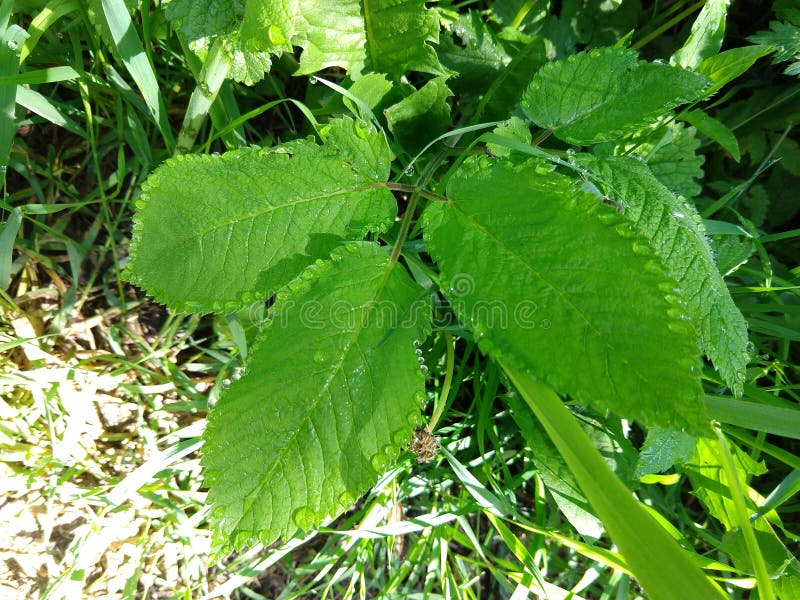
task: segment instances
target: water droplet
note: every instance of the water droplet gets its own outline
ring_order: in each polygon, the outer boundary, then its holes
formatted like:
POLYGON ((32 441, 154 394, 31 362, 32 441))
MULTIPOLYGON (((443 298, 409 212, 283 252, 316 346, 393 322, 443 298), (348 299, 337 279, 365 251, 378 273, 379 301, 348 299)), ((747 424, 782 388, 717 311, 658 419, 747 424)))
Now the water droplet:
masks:
POLYGON ((415 173, 415 169, 413 165, 409 165, 404 171, 404 173, 403 173, 405 177, 412 177, 415 173))
POLYGON ((406 419, 408 423, 412 428, 416 428, 419 425, 420 419, 419 413, 413 412, 407 415, 406 419))
POLYGON ((681 320, 683 320, 684 314, 684 313, 681 309, 677 308, 669 308, 667 311, 667 315, 671 318, 681 320))
POLYGON ((625 223, 621 223, 614 227, 620 237, 627 239, 633 238, 636 234, 629 224, 625 223))
POLYGON ((388 463, 387 457, 381 453, 377 453, 371 458, 370 462, 374 470, 380 473, 384 472, 388 463))
POLYGON ((574 148, 569 148, 566 150, 566 154, 570 156, 575 156, 576 152, 574 148))
POLYGON ((681 218, 679 219, 685 218, 686 215, 682 212, 677 211, 673 211, 670 213, 672 217, 677 218, 681 218))
POLYGON ((348 243, 346 244, 345 245, 345 249, 349 252, 354 254, 358 252, 361 246, 357 243, 348 243))
POLYGON ((422 344, 422 343, 420 340, 416 339, 413 342, 413 344, 415 348, 419 348, 422 344))
POLYGON ((8 48, 13 51, 15 51, 19 48, 19 44, 14 40, 9 40, 7 43, 8 48))
POLYGON ((646 256, 652 254, 649 245, 645 242, 641 242, 637 241, 632 244, 633 253, 646 256))
POLYGON ((607 225, 611 225, 619 222, 620 218, 616 214, 603 212, 603 213, 598 214, 598 220, 603 223, 607 225))
POLYGON ((422 349, 418 348, 415 350, 415 354, 416 354, 418 358, 421 358, 423 354, 423 353, 422 349))
POLYGON ((325 364, 327 361, 327 356, 325 352, 321 350, 317 350, 314 355, 313 359, 315 363, 320 364, 325 364))
MULTIPOLYGON (((427 402, 428 398, 426 394, 423 392, 419 391, 415 393, 414 398, 418 403, 423 403, 427 402)), ((416 416, 416 413, 412 413, 412 415, 416 416)))
POLYGON ((317 77, 313 76, 311 76, 308 78, 308 82, 310 85, 314 85, 318 83, 318 81, 317 77))
POLYGON ((748 342, 746 346, 746 351, 748 355, 752 356, 754 355, 756 350, 755 346, 753 342, 748 342))
POLYGON ((406 444, 408 440, 409 436, 409 432, 405 429, 401 429, 396 431, 392 435, 392 439, 393 443, 397 446, 402 446, 406 444))
POLYGON ((423 375, 427 375, 429 373, 429 369, 428 368, 425 364, 421 364, 420 366, 421 372, 422 370, 423 375))
MULTIPOLYGON (((657 262, 650 260, 644 264, 644 270, 650 273, 658 275, 663 275, 663 269, 657 262)), ((668 289, 663 291, 668 291, 671 286, 667 284, 668 289)))
POLYGON ((313 528, 316 519, 313 511, 309 507, 304 507, 296 510, 293 515, 292 518, 296 526, 303 531, 307 531, 313 528))
POLYGON ((346 491, 340 494, 338 498, 338 502, 343 510, 347 510, 356 502, 356 498, 351 494, 346 491))
POLYGON ((316 275, 315 274, 312 270, 308 270, 303 271, 300 276, 302 280, 309 281, 315 279, 316 275))

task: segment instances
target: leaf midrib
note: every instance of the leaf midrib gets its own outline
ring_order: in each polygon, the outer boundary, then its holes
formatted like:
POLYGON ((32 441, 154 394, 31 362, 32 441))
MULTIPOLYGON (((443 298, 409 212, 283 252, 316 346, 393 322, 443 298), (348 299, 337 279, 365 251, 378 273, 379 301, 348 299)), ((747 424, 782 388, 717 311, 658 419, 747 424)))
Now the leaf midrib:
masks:
MULTIPOLYGON (((302 429, 301 425, 307 422, 311 414, 315 411, 337 374, 341 371, 343 363, 366 326, 371 312, 377 302, 379 296, 385 287, 389 279, 389 274, 395 263, 387 262, 386 268, 380 273, 380 279, 372 298, 362 306, 368 307, 364 313, 364 317, 357 327, 353 329, 352 335, 341 353, 337 362, 331 369, 329 377, 325 380, 313 401, 298 422, 298 426, 284 445, 283 449, 279 452, 267 471, 262 477, 254 490, 261 490, 270 480, 278 466, 285 457, 289 448, 294 442, 302 429)), ((252 500, 244 510, 240 522, 245 512, 249 512, 252 505, 252 500)))

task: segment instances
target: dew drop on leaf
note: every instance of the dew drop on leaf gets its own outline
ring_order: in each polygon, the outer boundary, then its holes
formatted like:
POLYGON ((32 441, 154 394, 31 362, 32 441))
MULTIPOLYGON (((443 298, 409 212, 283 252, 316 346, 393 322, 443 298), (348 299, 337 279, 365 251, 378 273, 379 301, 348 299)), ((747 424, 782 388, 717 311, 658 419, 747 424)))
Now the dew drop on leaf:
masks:
POLYGON ((377 453, 371 458, 370 462, 373 468, 376 471, 380 473, 384 472, 388 461, 385 455, 381 453, 377 453))
POLYGON ((327 361, 327 356, 325 352, 321 350, 317 350, 319 351, 316 351, 313 358, 314 362, 321 365, 321 364, 325 364, 327 361))
POLYGON ((350 508, 356 502, 356 498, 351 494, 346 491, 338 496, 338 501, 342 509, 346 510, 350 508))
POLYGON ((315 520, 315 516, 312 510, 307 507, 302 507, 295 511, 292 517, 293 521, 298 528, 304 531, 308 531, 313 527, 315 520))

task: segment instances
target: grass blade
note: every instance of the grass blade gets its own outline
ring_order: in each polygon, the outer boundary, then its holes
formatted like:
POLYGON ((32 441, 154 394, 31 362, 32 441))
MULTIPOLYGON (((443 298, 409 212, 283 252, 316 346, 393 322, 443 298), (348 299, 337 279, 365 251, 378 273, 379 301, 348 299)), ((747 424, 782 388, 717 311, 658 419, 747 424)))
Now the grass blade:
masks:
POLYGON ((711 396, 705 395, 704 400, 708 413, 712 418, 724 423, 795 439, 800 439, 800 410, 796 410, 740 400, 721 396, 711 396))
POLYGON ((174 140, 167 119, 166 110, 161 96, 157 79, 126 6, 124 0, 102 0, 103 10, 108 27, 122 61, 133 78, 160 130, 167 146, 174 146, 174 140))
POLYGON ((724 597, 721 591, 692 561, 689 556, 676 542, 640 505, 631 493, 613 473, 553 390, 520 371, 503 364, 504 369, 526 402, 539 419, 564 458, 612 539, 618 546, 634 574, 653 600, 672 600, 676 598, 701 598, 708 599, 724 597))
POLYGON ((18 207, 12 210, 7 221, 0 225, 0 288, 7 289, 11 275, 13 256, 13 248, 22 220, 22 210, 18 207))
MULTIPOLYGON (((11 12, 14 4, 13 0, 3 0, 0 6, 0 79, 16 75, 19 67, 18 51, 28 34, 22 28, 10 23, 11 12)), ((15 113, 16 91, 17 86, 13 84, 0 84, 0 167, 2 167, 2 188, 5 193, 5 170, 7 166, 13 138, 16 133, 15 113)))

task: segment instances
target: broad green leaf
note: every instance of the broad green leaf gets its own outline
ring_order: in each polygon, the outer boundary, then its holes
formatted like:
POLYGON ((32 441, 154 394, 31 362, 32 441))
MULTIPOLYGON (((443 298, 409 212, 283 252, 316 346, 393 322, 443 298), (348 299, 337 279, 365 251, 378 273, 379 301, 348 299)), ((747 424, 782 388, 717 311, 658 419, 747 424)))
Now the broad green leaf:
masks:
POLYGON ((213 43, 218 40, 230 65, 229 77, 250 85, 262 79, 271 66, 271 54, 277 54, 285 50, 291 50, 291 44, 275 34, 284 20, 281 16, 289 18, 291 13, 282 12, 284 8, 288 11, 297 0, 171 0, 166 6, 165 12, 167 17, 188 42, 190 48, 205 60, 213 43), (269 18, 275 19, 279 25, 271 28, 267 22, 269 18))
POLYGON ((541 127, 553 130, 555 135, 565 141, 577 144, 590 144, 614 139, 653 121, 676 106, 703 98, 709 83, 706 78, 696 73, 664 64, 639 61, 636 51, 612 48, 603 48, 571 56, 568 60, 546 64, 536 75, 523 96, 522 107, 526 115, 541 127))
POLYGON ((716 142, 724 149, 729 152, 735 161, 739 162, 740 158, 740 153, 738 141, 732 131, 722 122, 710 116, 702 110, 692 110, 682 114, 680 118, 693 126, 704 135, 716 142))
POLYGON ((696 153, 701 144, 694 128, 672 121, 661 120, 652 126, 633 133, 615 143, 601 144, 595 147, 595 155, 634 155, 644 161, 659 181, 672 191, 687 198, 692 198, 701 192, 703 188, 694 180, 703 177, 702 166, 705 160, 704 155, 696 153))
POLYGON ((300 6, 299 0, 246 0, 241 29, 241 42, 244 49, 257 50, 275 53, 279 51, 293 52, 292 43, 297 34, 296 22, 299 14, 300 6))
POLYGON ((647 436, 640 452, 638 462, 636 466, 635 477, 640 478, 646 475, 663 472, 675 465, 689 462, 693 458, 697 438, 682 432, 672 431, 655 426, 648 429, 647 436))
POLYGON ((510 63, 505 67, 493 81, 481 99, 476 110, 475 121, 489 121, 508 118, 513 110, 518 106, 524 92, 533 76, 546 61, 547 57, 544 40, 540 38, 535 38, 517 51, 510 63))
POLYGON ((171 21, 179 32, 191 41, 207 37, 232 33, 236 28, 245 10, 246 0, 172 0, 164 6, 167 19, 171 21))
POLYGON ((253 346, 245 373, 224 392, 209 416, 203 456, 217 547, 239 548, 255 539, 265 544, 314 527, 349 507, 372 486, 412 433, 424 394, 424 378, 415 353, 414 341, 426 337, 430 310, 424 290, 410 279, 400 265, 390 266, 386 250, 372 243, 352 242, 332 253, 332 261, 312 265, 291 285, 290 292, 280 294, 270 321, 253 346))
MULTIPOLYGON (((722 523, 727 530, 736 529, 738 522, 730 488, 730 483, 726 471, 722 466, 716 442, 708 439, 699 439, 693 456, 690 462, 682 466, 681 470, 689 476, 694 488, 694 495, 700 500, 711 515, 722 523)), ((765 463, 756 461, 737 446, 732 444, 731 448, 739 484, 743 490, 749 490, 747 483, 753 476, 763 475, 766 471, 765 463)), ((756 495, 754 491, 752 496, 746 496, 744 499, 750 512, 755 511, 757 507, 754 501, 756 495)), ((753 524, 762 531, 765 525, 760 525, 760 520, 753 524)))
POLYGON ((424 0, 373 0, 369 2, 356 0, 300 0, 300 21, 297 25, 301 38, 297 44, 303 47, 298 74, 310 74, 329 67, 337 66, 346 69, 354 78, 371 72, 388 74, 396 80, 407 71, 417 71, 441 75, 445 73, 439 63, 433 45, 439 40, 439 18, 434 10, 426 8, 424 0))
POLYGON ((719 90, 725 85, 745 72, 760 58, 773 52, 773 48, 767 45, 759 45, 757 46, 746 46, 725 51, 704 60, 697 68, 697 72, 709 78, 713 83, 707 91, 709 95, 719 90))
POLYGON ((685 68, 695 68, 705 59, 718 53, 721 47, 725 32, 725 21, 730 0, 708 0, 700 12, 692 27, 690 35, 683 47, 674 53, 669 62, 685 68))
POLYGON ((535 380, 526 373, 503 364, 504 369, 531 410, 535 414, 562 455, 614 543, 620 550, 637 579, 652 600, 673 600, 677 598, 712 600, 727 597, 697 566, 692 558, 633 496, 630 491, 613 473, 556 394, 540 381, 535 380))
POLYGON ((414 153, 419 151, 440 134, 451 124, 450 107, 445 100, 453 94, 445 83, 446 77, 437 77, 427 82, 423 87, 384 111, 389 127, 400 145, 408 151, 414 153))
POLYGON ((518 166, 485 157, 469 161, 448 181, 448 202, 429 205, 423 217, 428 250, 439 265, 443 289, 462 321, 470 325, 484 352, 521 367, 584 404, 660 426, 701 430, 707 427, 700 399, 698 352, 695 336, 672 289, 677 286, 650 252, 647 242, 612 208, 572 184, 568 178, 549 171, 539 172, 534 161, 518 166))
POLYGON ((730 275, 746 262, 755 252, 756 248, 752 239, 731 235, 713 236, 710 244, 719 271, 724 276, 730 275))
POLYGON ((331 122, 324 132, 331 140, 321 146, 310 140, 300 140, 271 149, 247 148, 216 156, 184 156, 168 161, 149 178, 137 203, 130 261, 125 276, 175 311, 232 311, 244 304, 266 299, 289 281, 316 258, 323 258, 343 239, 361 239, 369 230, 382 231, 396 215, 396 205, 392 194, 378 185, 387 179, 392 157, 383 134, 367 124, 345 119, 331 122))
POLYGON ((472 11, 462 15, 449 27, 451 35, 442 37, 439 45, 438 56, 443 66, 455 72, 456 76, 449 81, 453 91, 461 96, 467 104, 472 105, 484 94, 491 84, 505 69, 507 64, 511 61, 511 57, 491 29, 486 25, 479 11, 472 11))
POLYGON ((611 157, 603 159, 585 156, 577 158, 580 164, 589 168, 605 184, 607 195, 623 207, 624 213, 637 230, 648 239, 653 250, 661 259, 680 286, 678 294, 685 299, 687 312, 695 323, 704 350, 719 371, 723 379, 738 396, 742 393, 746 366, 749 360, 747 325, 741 313, 734 303, 717 268, 698 214, 689 204, 669 192, 640 161, 626 157, 611 157))

